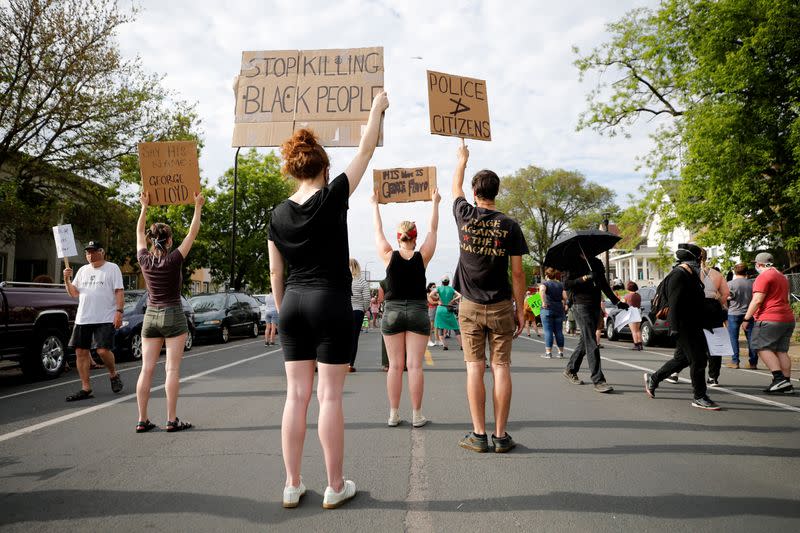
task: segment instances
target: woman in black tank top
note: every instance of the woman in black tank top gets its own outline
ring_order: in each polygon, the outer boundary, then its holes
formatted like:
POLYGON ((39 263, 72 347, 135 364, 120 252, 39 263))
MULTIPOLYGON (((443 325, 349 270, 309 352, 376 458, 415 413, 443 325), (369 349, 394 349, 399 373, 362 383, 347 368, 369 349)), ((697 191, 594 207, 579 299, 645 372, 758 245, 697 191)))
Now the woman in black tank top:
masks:
POLYGON ((381 328, 389 360, 389 370, 387 376, 387 391, 390 407, 388 426, 395 427, 401 422, 398 414, 402 385, 403 368, 407 366, 412 409, 412 426, 422 427, 429 421, 421 414, 421 408, 424 384, 422 361, 430 333, 430 322, 428 317, 425 270, 435 251, 438 226, 438 210, 441 197, 435 187, 431 194, 433 205, 429 232, 419 251, 415 251, 417 240, 417 229, 414 222, 404 221, 399 224, 397 234, 399 249, 394 251, 385 237, 376 193, 371 197, 375 226, 375 236, 378 253, 386 266, 385 308, 381 328))

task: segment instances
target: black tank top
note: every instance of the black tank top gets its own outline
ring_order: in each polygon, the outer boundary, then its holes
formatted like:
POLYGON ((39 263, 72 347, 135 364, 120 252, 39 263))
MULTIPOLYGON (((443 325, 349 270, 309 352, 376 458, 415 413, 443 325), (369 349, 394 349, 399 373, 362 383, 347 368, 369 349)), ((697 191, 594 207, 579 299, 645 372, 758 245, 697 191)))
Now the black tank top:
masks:
POLYGON ((385 295, 385 300, 427 300, 425 287, 426 285, 425 268, 422 256, 418 251, 408 260, 404 259, 398 251, 394 251, 386 271, 386 282, 387 288, 385 295))

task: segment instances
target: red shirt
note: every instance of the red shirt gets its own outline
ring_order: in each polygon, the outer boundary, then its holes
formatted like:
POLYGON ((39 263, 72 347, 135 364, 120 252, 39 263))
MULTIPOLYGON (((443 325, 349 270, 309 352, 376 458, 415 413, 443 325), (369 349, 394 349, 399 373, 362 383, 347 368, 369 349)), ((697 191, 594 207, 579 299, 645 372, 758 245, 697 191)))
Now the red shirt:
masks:
POLYGON ((789 286, 788 281, 786 277, 774 268, 769 268, 758 275, 753 285, 753 293, 763 293, 765 297, 764 300, 754 315, 754 319, 759 321, 782 322, 794 322, 794 315, 788 302, 789 286))

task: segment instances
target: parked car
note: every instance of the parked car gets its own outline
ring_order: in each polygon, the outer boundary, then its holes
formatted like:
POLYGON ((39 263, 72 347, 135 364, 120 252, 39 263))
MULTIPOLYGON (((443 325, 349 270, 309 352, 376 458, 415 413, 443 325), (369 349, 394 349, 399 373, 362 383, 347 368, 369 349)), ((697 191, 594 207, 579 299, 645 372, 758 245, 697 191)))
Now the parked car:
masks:
POLYGON ((78 299, 70 297, 66 292, 63 285, 10 282, 1 282, 0 287, 0 358, 19 362, 24 373, 29 377, 50 379, 59 376, 63 371, 68 353, 67 344, 73 327, 78 305, 78 299))
POLYGON ((230 291, 226 292, 196 295, 190 301, 195 313, 196 333, 199 338, 211 338, 223 343, 227 343, 231 336, 245 336, 258 337, 260 330, 260 317, 259 304, 253 297, 241 292, 230 291))
POLYGON ((263 294, 254 294, 253 297, 259 305, 260 317, 261 326, 264 328, 266 327, 266 318, 267 312, 266 297, 269 295, 263 294))
MULTIPOLYGON (((669 343, 669 322, 662 320, 652 321, 649 316, 652 300, 656 292, 656 287, 641 287, 638 292, 641 297, 641 306, 642 318, 641 325, 642 343, 646 346, 652 346, 658 342, 669 343)), ((607 314, 605 321, 605 333, 607 338, 611 341, 617 340, 621 337, 629 338, 631 334, 629 326, 626 325, 618 331, 614 329, 614 319, 617 314, 621 312, 609 299, 605 299, 605 306, 607 314)))
MULTIPOLYGON (((114 341, 114 351, 116 357, 126 355, 135 360, 142 359, 142 345, 141 332, 147 301, 147 290, 127 290, 124 294, 124 307, 122 323, 122 327, 116 331, 114 341)), ((194 343, 195 334, 195 314, 189 300, 181 296, 182 307, 187 318, 189 329, 185 345, 185 351, 190 351, 194 343)))

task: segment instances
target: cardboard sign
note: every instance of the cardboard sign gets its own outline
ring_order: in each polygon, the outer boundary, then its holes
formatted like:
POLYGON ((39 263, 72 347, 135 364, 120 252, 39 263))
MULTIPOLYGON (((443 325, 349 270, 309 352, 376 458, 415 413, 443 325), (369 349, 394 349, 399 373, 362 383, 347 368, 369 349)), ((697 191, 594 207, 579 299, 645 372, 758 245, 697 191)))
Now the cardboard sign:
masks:
MULTIPOLYGON (((243 51, 240 74, 233 85, 236 98, 234 131, 232 145, 236 147, 249 146, 255 147, 278 146, 298 128, 309 128, 315 132, 324 146, 358 146, 368 120, 373 99, 383 88, 384 65, 382 47, 369 48, 292 51, 243 51)), ((381 133, 378 145, 383 145, 381 133)))
POLYGON ((72 228, 70 224, 55 226, 52 228, 57 252, 57 258, 66 258, 78 255, 72 228))
POLYGON ((194 203, 194 194, 201 192, 200 184, 198 159, 196 142, 191 141, 173 141, 165 142, 140 143, 138 146, 140 170, 144 191, 149 194, 150 205, 166 205, 189 204, 194 203))
POLYGON ((431 194, 436 185, 436 167, 420 167, 418 168, 397 168, 381 170, 373 170, 374 188, 378 190, 378 198, 380 204, 422 201, 431 201, 431 194))
POLYGON ((526 304, 531 310, 534 316, 540 316, 541 312, 542 299, 540 293, 534 293, 526 298, 526 304))
POLYGON ((485 81, 472 78, 463 77, 431 71, 427 71, 427 81, 429 101, 430 129, 432 134, 490 141, 491 136, 486 85, 485 81))

